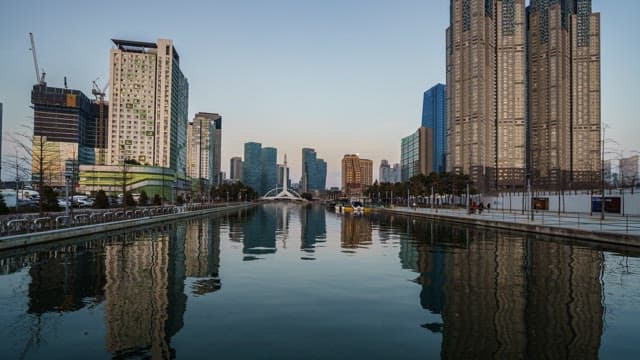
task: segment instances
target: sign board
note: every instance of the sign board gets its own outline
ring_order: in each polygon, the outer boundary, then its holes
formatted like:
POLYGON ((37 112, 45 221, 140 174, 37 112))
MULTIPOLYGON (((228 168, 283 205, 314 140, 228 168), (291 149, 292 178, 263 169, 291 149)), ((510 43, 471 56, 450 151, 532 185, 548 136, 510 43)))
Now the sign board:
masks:
MULTIPOLYGON (((605 205, 604 207, 605 213, 610 213, 621 214, 621 197, 605 197, 605 205)), ((591 207, 592 212, 601 212, 602 206, 601 207, 602 197, 598 196, 592 196, 591 207)))
POLYGON ((536 198, 532 198, 532 208, 535 210, 549 210, 549 198, 544 198, 538 197, 536 198))

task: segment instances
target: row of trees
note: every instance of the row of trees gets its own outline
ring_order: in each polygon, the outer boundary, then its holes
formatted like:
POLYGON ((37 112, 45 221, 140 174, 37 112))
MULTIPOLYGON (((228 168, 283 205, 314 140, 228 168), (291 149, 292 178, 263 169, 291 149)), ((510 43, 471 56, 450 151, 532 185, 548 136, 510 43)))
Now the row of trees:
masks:
POLYGON ((214 201, 218 200, 227 201, 236 201, 255 200, 260 196, 252 188, 246 185, 241 182, 236 182, 234 183, 224 183, 216 187, 212 187, 210 191, 210 196, 214 201))
POLYGON ((389 194, 402 197, 408 193, 415 195, 448 194, 459 196, 466 194, 467 189, 467 185, 469 185, 470 194, 476 194, 477 190, 468 175, 453 173, 437 173, 433 172, 427 176, 423 174, 419 174, 409 179, 409 181, 402 183, 380 183, 376 182, 366 190, 365 194, 371 198, 385 197, 389 194))

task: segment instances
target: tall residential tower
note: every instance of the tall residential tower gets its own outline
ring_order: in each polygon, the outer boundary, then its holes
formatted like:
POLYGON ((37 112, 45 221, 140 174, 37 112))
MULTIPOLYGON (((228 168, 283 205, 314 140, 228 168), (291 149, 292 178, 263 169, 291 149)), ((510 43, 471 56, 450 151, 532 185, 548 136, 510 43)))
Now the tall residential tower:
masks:
POLYGON ((523 184, 525 161, 526 73, 526 9, 524 0, 451 0, 450 25, 446 32, 447 82, 447 170, 468 174, 481 190, 485 190, 508 187, 512 183, 523 184))
POLYGON ((362 196, 368 187, 372 185, 373 181, 373 174, 372 172, 373 164, 372 160, 362 159, 356 154, 344 155, 342 162, 342 191, 348 196, 362 196))
POLYGON ((189 123, 188 136, 187 140, 188 146, 187 175, 195 179, 207 179, 211 185, 215 185, 219 184, 219 180, 221 155, 221 125, 222 119, 220 114, 199 112, 195 116, 193 122, 189 123))
POLYGON ((539 187, 558 189, 564 187, 582 188, 600 182, 600 15, 591 13, 591 0, 532 0, 529 13, 528 46, 529 84, 530 172, 533 183, 539 187))
POLYGON ((144 165, 159 166, 173 169, 182 174, 186 173, 187 146, 186 142, 188 119, 188 83, 179 66, 180 58, 171 40, 160 39, 155 43, 112 39, 116 47, 110 51, 110 95, 107 165, 119 165, 125 160, 135 160, 144 165))

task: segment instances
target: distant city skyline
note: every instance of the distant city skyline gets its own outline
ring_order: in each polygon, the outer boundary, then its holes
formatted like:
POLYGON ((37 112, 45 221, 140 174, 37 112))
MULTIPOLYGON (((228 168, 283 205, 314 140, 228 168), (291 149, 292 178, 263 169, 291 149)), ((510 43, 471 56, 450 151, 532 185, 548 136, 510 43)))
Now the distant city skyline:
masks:
MULTIPOLYGON (((228 164, 231 157, 243 155, 243 143, 254 141, 271 144, 288 155, 292 180, 301 178, 300 148, 312 147, 328 162, 327 187, 340 185, 341 158, 344 154, 357 153, 377 164, 384 158, 393 163, 400 161, 399 140, 420 126, 423 90, 434 83, 445 82, 445 41, 443 33, 449 22, 449 0, 427 1, 409 0, 390 3, 383 0, 309 3, 285 0, 267 3, 255 1, 236 2, 231 4, 200 2, 181 8, 115 1, 98 16, 80 1, 68 1, 63 8, 56 4, 27 1, 0 5, 0 30, 4 36, 4 55, 0 61, 0 100, 4 105, 4 137, 2 153, 5 157, 15 153, 5 134, 22 130, 21 125, 34 122, 29 96, 35 77, 28 38, 28 32, 34 32, 40 67, 46 71, 48 85, 62 88, 65 75, 70 87, 90 95, 93 79, 105 86, 109 75, 109 54, 112 37, 154 41, 159 38, 171 38, 183 58, 179 66, 189 80, 189 118, 199 111, 216 111, 225 118, 221 164, 228 164), (182 26, 181 19, 188 19, 189 26, 182 26), (142 18, 138 14, 142 11, 149 15, 142 18), (327 26, 326 18, 331 18, 331 26, 327 26), (217 23, 214 30, 207 25, 217 23)), ((633 24, 640 9, 640 2, 593 0, 593 12, 602 12, 602 122, 608 126, 605 136, 618 143, 607 142, 607 146, 628 156, 640 146, 634 134, 640 133, 640 123, 636 122, 633 84, 640 79, 640 68, 636 65, 640 50, 633 24)), ((3 172, 3 180, 11 180, 11 174, 3 172)), ((379 177, 376 165, 374 179, 379 177)))

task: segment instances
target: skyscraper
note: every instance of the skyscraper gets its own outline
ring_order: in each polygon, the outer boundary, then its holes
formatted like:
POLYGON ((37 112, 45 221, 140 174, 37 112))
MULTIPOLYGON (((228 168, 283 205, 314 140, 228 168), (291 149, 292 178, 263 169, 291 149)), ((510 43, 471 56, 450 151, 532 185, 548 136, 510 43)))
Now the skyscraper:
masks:
POLYGON ((244 158, 242 174, 242 182, 249 187, 251 187, 255 192, 260 194, 262 190, 261 183, 262 185, 262 177, 261 154, 262 147, 261 143, 249 142, 244 144, 244 158))
POLYGON ((401 172, 400 164, 395 163, 392 167, 387 160, 382 160, 379 169, 379 183, 396 183, 401 181, 401 176, 400 172, 401 172))
POLYGON ((232 157, 230 160, 230 179, 234 181, 242 181, 242 169, 243 165, 242 158, 240 157, 232 157))
POLYGON ((188 82, 179 67, 180 58, 171 40, 160 39, 155 43, 111 39, 116 47, 110 51, 110 96, 107 164, 114 165, 120 164, 125 160, 135 160, 143 164, 174 169, 181 174, 186 174, 187 146, 186 142, 188 119, 188 82))
POLYGON ((261 195, 265 194, 278 186, 277 165, 277 149, 272 147, 266 147, 261 149, 261 195))
POLYGON ((401 144, 401 171, 402 181, 406 182, 412 177, 419 174, 428 175, 434 171, 433 162, 433 133, 431 128, 424 127, 420 127, 416 132, 402 139, 401 144))
POLYGON ((219 114, 198 112, 195 116, 193 122, 189 123, 187 142, 188 146, 187 175, 195 179, 207 179, 211 185, 215 185, 219 184, 218 177, 220 170, 221 142, 221 123, 222 119, 219 114))
POLYGON ((423 101, 422 120, 422 127, 431 128, 433 133, 433 165, 434 171, 439 173, 446 171, 446 86, 443 84, 437 84, 424 93, 423 101))
POLYGON ((320 192, 325 190, 326 184, 326 162, 322 159, 318 159, 316 151, 310 148, 302 148, 302 172, 301 191, 304 193, 320 192))
POLYGON ((350 155, 344 155, 342 162, 342 191, 348 196, 362 196, 368 187, 372 185, 373 181, 373 174, 372 172, 373 164, 372 160, 362 159, 356 154, 352 154, 350 155))
POLYGON ((446 162, 447 170, 468 174, 481 190, 495 189, 516 182, 522 185, 525 165, 526 65, 525 51, 526 17, 524 0, 451 0, 450 26, 447 30, 447 131, 446 162))
POLYGON ((591 12, 591 0, 563 0, 551 2, 542 0, 532 0, 529 13, 528 50, 529 86, 530 173, 533 183, 539 187, 558 188, 569 182, 574 188, 588 187, 600 181, 600 14, 591 12))

